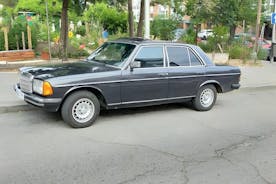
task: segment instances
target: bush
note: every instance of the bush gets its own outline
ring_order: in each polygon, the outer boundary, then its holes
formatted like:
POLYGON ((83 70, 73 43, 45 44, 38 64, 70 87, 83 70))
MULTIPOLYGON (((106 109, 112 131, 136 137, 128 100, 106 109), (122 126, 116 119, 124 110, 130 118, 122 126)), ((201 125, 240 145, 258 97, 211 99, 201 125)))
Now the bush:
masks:
POLYGON ((187 34, 182 35, 181 40, 186 43, 191 44, 196 44, 196 39, 195 41, 196 36, 196 32, 191 28, 189 28, 186 33, 187 34))
POLYGON ((204 44, 204 42, 200 42, 198 45, 203 51, 208 53, 209 51, 209 53, 213 51, 214 49, 214 45, 213 44, 209 42, 205 42, 204 44))
POLYGON ((76 29, 76 34, 78 34, 82 36, 85 36, 86 32, 86 30, 85 26, 82 25, 82 26, 76 28, 77 30, 76 29))
POLYGON ((121 11, 115 7, 111 7, 104 3, 96 3, 91 5, 90 5, 88 9, 84 13, 84 20, 88 22, 94 21, 92 22, 94 22, 98 21, 101 25, 101 27, 103 27, 107 29, 110 34, 114 34, 120 31, 125 32, 127 31, 127 12, 123 11, 121 11))
POLYGON ((258 60, 266 60, 268 56, 269 52, 268 54, 269 51, 261 48, 260 49, 257 55, 258 60))
POLYGON ((230 46, 229 51, 229 58, 232 59, 243 59, 241 60, 245 61, 251 57, 251 52, 250 48, 248 48, 239 44, 232 44, 234 45, 230 46))
POLYGON ((218 45, 220 45, 224 51, 225 46, 226 48, 228 37, 227 32, 228 34, 228 28, 224 26, 217 26, 213 28, 213 35, 209 37, 207 41, 210 46, 212 46, 211 48, 212 50, 210 51, 220 51, 218 45))
MULTIPOLYGON (((23 17, 19 16, 19 17, 15 19, 9 31, 8 36, 9 46, 9 50, 17 50, 17 42, 20 50, 21 49, 23 48, 22 39, 22 32, 24 32, 25 38, 25 44, 26 48, 28 48, 27 29, 27 22, 25 17, 23 17)), ((32 47, 35 48, 37 44, 38 27, 35 21, 33 21, 32 25, 30 25, 31 30, 32 42, 32 47)))

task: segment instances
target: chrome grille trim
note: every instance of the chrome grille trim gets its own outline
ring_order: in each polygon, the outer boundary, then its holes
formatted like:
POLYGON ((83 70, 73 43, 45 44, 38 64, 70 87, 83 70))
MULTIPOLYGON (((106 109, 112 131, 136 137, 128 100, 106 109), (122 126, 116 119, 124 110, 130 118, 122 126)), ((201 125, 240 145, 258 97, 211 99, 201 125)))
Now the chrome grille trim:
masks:
POLYGON ((32 84, 33 76, 29 73, 21 73, 19 82, 20 88, 23 92, 27 93, 31 93, 33 92, 32 88, 32 84))

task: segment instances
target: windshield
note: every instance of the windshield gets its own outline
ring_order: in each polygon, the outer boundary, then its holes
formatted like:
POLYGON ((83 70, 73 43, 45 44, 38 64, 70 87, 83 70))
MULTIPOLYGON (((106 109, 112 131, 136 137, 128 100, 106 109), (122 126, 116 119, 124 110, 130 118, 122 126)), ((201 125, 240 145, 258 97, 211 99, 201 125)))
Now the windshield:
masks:
POLYGON ((134 49, 135 47, 135 45, 123 43, 116 43, 108 42, 106 43, 105 43, 98 49, 88 57, 88 61, 92 61, 110 65, 113 66, 120 67, 123 65, 124 61, 126 61, 134 49))

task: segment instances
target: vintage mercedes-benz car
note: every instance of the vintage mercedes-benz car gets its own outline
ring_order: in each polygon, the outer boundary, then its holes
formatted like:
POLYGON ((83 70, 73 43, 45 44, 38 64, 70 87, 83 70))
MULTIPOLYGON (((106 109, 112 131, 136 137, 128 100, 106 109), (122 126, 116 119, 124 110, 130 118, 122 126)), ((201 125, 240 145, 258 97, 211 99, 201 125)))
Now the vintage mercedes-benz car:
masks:
POLYGON ((60 64, 35 67, 24 67, 20 69, 20 82, 14 86, 15 92, 28 103, 49 111, 57 111, 61 112, 63 120, 73 127, 78 128, 90 126, 96 119, 99 114, 101 108, 109 109, 152 105, 178 102, 191 101, 195 109, 199 111, 206 111, 211 109, 215 103, 217 97, 217 93, 227 92, 240 87, 239 81, 241 73, 239 67, 227 66, 216 66, 212 62, 200 48, 196 46, 187 44, 147 40, 136 38, 122 38, 115 41, 106 42, 89 56, 87 60, 73 63, 60 64))

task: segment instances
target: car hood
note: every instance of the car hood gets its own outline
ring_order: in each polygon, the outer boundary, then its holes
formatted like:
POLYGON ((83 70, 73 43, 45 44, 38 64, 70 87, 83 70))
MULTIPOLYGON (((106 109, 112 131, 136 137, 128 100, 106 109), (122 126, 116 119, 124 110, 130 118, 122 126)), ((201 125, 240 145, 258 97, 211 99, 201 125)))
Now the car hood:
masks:
POLYGON ((119 68, 112 67, 108 65, 92 62, 83 61, 79 62, 62 64, 52 64, 34 67, 24 67, 19 70, 23 73, 29 73, 35 77, 33 78, 46 79, 64 76, 81 74, 90 73, 95 73, 109 71, 119 70, 119 68))

